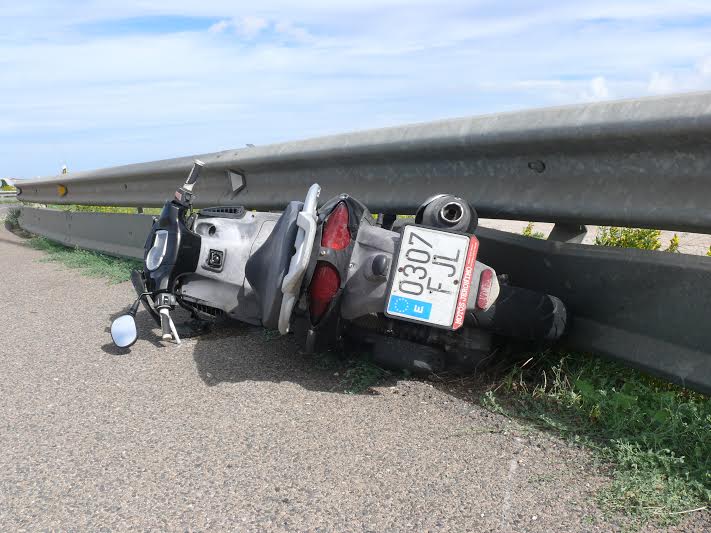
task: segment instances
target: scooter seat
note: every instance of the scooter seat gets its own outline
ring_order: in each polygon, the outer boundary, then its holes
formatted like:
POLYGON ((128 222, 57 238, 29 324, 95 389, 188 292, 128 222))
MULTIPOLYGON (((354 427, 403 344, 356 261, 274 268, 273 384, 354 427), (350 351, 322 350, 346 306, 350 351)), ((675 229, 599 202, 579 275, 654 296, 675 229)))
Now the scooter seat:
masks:
POLYGON ((272 232, 261 247, 249 258, 245 266, 246 278, 256 293, 261 309, 261 318, 263 327, 277 330, 280 311, 283 299, 282 284, 289 267, 290 261, 295 252, 295 245, 297 233, 297 217, 303 206, 302 202, 292 201, 288 205, 277 222, 272 232))

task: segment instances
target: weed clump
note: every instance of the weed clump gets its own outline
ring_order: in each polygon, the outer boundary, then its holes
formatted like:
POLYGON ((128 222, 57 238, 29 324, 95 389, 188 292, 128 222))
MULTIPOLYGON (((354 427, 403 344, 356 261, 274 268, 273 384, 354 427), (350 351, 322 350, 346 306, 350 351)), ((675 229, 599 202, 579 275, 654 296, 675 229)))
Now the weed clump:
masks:
POLYGON ((539 231, 534 231, 534 222, 529 222, 522 232, 522 235, 528 237, 539 239, 544 239, 545 237, 544 233, 539 231))
POLYGON ((11 231, 19 228, 19 220, 21 216, 21 209, 17 208, 12 208, 14 209, 9 209, 4 219, 4 223, 6 228, 11 231))
POLYGON ((368 359, 360 358, 358 360, 352 361, 349 367, 345 370, 345 374, 342 383, 347 394, 361 394, 384 379, 390 373, 381 368, 368 359))

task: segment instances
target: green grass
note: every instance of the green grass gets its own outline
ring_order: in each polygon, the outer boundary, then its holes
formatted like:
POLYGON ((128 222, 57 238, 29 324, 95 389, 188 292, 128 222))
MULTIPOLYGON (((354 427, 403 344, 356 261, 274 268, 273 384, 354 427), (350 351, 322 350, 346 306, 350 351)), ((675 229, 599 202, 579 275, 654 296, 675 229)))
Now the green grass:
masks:
POLYGON ((621 365, 587 355, 546 353, 532 357, 524 365, 516 365, 495 389, 488 392, 482 402, 492 410, 518 418, 592 448, 602 461, 612 466, 612 484, 598 495, 602 509, 626 514, 640 521, 653 520, 660 523, 674 522, 683 512, 711 506, 711 398, 690 391, 653 378, 621 365))
POLYGON ((77 269, 83 274, 92 277, 104 278, 113 283, 118 283, 130 280, 131 271, 141 266, 139 261, 118 258, 77 248, 70 248, 51 241, 43 237, 33 237, 29 242, 30 246, 48 254, 42 261, 59 263, 70 268, 77 269))
MULTIPOLYGON (((132 214, 137 214, 137 208, 133 207, 96 206, 90 205, 78 205, 70 204, 66 205, 54 204, 48 204, 46 208, 56 209, 64 211, 77 212, 88 212, 109 213, 132 214)), ((145 208, 143 212, 145 214, 157 215, 161 213, 161 208, 145 208)))

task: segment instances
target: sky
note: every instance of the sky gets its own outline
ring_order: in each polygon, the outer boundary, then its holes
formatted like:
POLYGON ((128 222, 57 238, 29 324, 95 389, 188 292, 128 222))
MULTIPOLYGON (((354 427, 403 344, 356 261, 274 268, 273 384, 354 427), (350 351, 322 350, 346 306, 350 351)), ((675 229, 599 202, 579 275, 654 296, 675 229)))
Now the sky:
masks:
POLYGON ((57 175, 65 163, 70 172, 168 158, 408 123, 556 105, 711 89, 711 0, 528 1, 524 0, 345 0, 288 2, 284 0, 132 0, 110 1, 86 0, 0 0, 0 176, 23 178, 57 175))

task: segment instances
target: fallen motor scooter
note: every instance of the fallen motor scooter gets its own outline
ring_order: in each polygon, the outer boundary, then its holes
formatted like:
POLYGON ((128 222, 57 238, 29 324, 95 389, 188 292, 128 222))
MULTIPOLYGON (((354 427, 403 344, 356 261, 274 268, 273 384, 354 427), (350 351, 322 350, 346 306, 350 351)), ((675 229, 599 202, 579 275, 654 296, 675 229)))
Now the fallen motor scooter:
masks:
POLYGON ((204 163, 196 160, 184 185, 165 204, 146 239, 143 271, 134 271, 132 280, 139 296, 127 314, 113 321, 111 332, 115 345, 129 348, 138 338, 134 317, 141 301, 162 329, 163 339, 181 343, 180 339, 222 319, 230 319, 298 335, 308 352, 327 350, 345 339, 369 346, 379 365, 430 373, 449 368, 472 369, 493 353, 496 347, 511 341, 552 342, 564 334, 567 316, 565 306, 558 298, 510 285, 505 277, 477 260, 479 243, 474 233, 478 221, 475 209, 456 196, 442 193, 425 201, 412 219, 380 214, 375 219, 364 204, 344 193, 318 206, 320 187, 312 184, 303 202, 291 201, 281 213, 247 211, 244 207, 215 207, 192 212, 193 191, 204 163), (170 313, 179 306, 190 312, 193 324, 175 324, 170 313))

